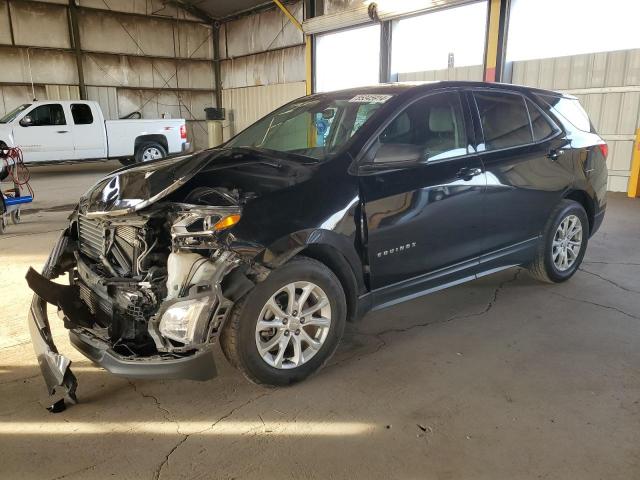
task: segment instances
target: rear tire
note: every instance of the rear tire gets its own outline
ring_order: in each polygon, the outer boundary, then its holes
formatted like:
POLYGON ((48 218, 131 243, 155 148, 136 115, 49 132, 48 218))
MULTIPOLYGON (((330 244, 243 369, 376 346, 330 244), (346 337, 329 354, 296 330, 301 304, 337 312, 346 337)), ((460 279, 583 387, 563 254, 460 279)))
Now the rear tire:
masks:
POLYGON ((165 148, 161 145, 155 142, 147 142, 142 144, 136 149, 135 156, 135 163, 139 164, 150 161, 165 158, 167 155, 165 148))
POLYGON ((566 281, 573 276, 578 269, 583 259, 587 246, 589 234, 589 224, 587 215, 582 205, 572 200, 562 200, 552 213, 545 227, 535 258, 528 268, 531 275, 541 281, 549 283, 558 283, 566 281))
POLYGON ((303 257, 296 257, 273 272, 235 305, 220 337, 222 351, 231 364, 238 369, 251 381, 258 384, 281 386, 292 384, 303 380, 323 367, 336 350, 344 330, 347 310, 345 295, 339 280, 331 270, 318 261, 303 257))

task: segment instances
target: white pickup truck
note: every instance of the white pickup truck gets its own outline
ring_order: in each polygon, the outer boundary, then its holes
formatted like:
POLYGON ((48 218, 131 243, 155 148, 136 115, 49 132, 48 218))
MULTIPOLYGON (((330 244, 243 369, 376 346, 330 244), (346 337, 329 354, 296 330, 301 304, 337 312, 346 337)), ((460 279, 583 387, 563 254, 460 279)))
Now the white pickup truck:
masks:
POLYGON ((90 101, 40 101, 21 105, 0 119, 0 147, 21 147, 25 163, 95 159, 118 159, 124 164, 147 161, 187 151, 190 147, 187 139, 185 119, 149 119, 105 121, 99 103, 90 101))

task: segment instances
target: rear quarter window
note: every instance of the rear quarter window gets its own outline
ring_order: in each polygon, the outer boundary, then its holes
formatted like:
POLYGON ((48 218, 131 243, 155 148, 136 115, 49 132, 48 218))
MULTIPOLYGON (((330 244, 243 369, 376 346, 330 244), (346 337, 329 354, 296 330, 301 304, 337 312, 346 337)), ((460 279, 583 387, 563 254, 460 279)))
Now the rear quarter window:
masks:
POLYGON ((553 113, 560 117, 561 120, 565 120, 571 124, 576 129, 586 132, 592 132, 593 128, 588 115, 580 103, 578 99, 563 97, 556 97, 544 95, 538 96, 552 108, 553 113))

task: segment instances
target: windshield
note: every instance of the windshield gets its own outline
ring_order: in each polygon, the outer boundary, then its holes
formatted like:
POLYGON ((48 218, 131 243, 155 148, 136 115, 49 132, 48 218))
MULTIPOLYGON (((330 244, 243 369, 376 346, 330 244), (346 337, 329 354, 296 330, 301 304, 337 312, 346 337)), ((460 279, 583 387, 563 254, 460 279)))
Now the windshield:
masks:
POLYGON ((357 94, 350 92, 340 92, 302 98, 286 105, 268 115, 243 131, 225 145, 227 147, 252 147, 301 155, 314 158, 322 161, 339 149, 356 133, 382 104, 389 100, 394 95, 373 93, 357 94))
POLYGON ((0 119, 0 123, 8 123, 12 121, 23 111, 32 104, 23 104, 13 110, 0 119))

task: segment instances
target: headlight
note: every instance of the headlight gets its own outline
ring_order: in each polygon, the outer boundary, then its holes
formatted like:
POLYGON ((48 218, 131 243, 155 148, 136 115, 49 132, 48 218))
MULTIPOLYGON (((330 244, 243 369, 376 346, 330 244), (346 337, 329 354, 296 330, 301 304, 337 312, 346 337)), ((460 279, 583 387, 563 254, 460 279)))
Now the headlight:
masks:
POLYGON ((229 228, 237 224, 240 220, 241 216, 240 207, 211 207, 183 204, 176 204, 179 210, 175 212, 171 230, 171 235, 173 240, 184 246, 196 246, 210 239, 221 231, 229 228))
POLYGON ((161 318, 159 326, 160 333, 165 337, 185 344, 202 343, 205 339, 207 320, 211 300, 210 296, 201 298, 178 302, 168 308, 164 313, 161 318))

